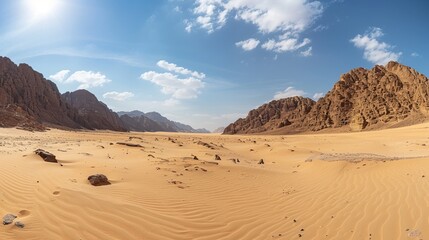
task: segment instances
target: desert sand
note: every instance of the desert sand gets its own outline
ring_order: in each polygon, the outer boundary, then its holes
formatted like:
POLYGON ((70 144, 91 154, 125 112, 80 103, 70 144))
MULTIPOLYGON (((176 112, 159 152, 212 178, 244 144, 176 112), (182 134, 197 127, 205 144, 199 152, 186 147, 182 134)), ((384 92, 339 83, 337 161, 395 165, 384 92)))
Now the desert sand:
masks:
POLYGON ((429 235, 429 123, 402 128, 356 133, 274 136, 181 134, 177 133, 132 133, 67 131, 52 129, 46 132, 29 132, 11 128, 0 130, 0 215, 15 214, 25 227, 19 228, 13 224, 0 226, 0 239, 255 239, 427 239, 429 235), (98 173, 105 174, 113 184, 95 187, 89 184, 87 176, 98 173), (39 147, 56 155, 59 163, 44 162, 34 151, 39 147), (130 147, 116 142, 139 144, 143 147, 130 147), (217 154, 222 160, 215 160, 217 154), (262 158, 265 164, 258 164, 262 158))

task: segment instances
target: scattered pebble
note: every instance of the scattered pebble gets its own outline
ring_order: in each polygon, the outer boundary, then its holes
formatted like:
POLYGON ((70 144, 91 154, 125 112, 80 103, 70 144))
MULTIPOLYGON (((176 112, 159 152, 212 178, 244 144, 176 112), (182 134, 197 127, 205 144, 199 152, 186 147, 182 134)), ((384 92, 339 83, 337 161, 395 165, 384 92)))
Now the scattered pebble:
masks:
POLYGON ((12 214, 6 214, 3 218, 3 225, 7 225, 12 223, 17 216, 16 216, 12 214))
POLYGON ((15 226, 17 226, 19 228, 24 228, 25 226, 25 224, 19 221, 17 221, 16 223, 15 221, 15 226))

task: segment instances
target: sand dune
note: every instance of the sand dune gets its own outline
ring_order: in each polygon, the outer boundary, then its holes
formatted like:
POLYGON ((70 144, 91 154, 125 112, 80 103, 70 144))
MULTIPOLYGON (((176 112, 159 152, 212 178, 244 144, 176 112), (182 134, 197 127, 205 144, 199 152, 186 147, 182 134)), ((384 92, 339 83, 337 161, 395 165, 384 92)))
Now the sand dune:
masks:
POLYGON ((165 133, 68 132, 53 129, 44 133, 35 133, 14 129, 0 129, 0 201, 0 214, 14 213, 26 226, 22 229, 12 224, 1 226, 0 239, 426 239, 429 235, 429 123, 404 128, 358 133, 279 136, 235 136, 165 133), (88 183, 87 176, 97 173, 106 174, 113 185, 94 187, 88 183), (55 154, 60 164, 45 162, 33 152, 38 147, 55 154), (116 144, 119 142, 142 145, 135 147, 116 144), (257 164, 262 158, 265 164, 257 164), (217 154, 222 160, 215 160, 217 154))

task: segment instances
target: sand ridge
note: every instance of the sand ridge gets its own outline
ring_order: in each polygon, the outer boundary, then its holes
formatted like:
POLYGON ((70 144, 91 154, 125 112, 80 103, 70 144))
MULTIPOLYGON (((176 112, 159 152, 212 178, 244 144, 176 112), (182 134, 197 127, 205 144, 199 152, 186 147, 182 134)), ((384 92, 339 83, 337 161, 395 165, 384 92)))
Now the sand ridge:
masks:
POLYGON ((357 133, 275 136, 235 136, 170 133, 120 133, 104 131, 63 131, 53 129, 43 133, 35 133, 14 129, 0 129, 0 202, 0 214, 14 213, 26 226, 22 229, 12 225, 1 226, 0 239, 426 239, 429 234, 428 188, 429 184, 429 123, 403 128, 357 133), (96 187, 88 184, 87 177, 97 173, 106 174, 113 185, 96 187), (38 147, 55 154, 60 164, 48 163, 33 153, 38 147), (117 144, 119 142, 140 145, 135 147, 117 144), (262 158, 265 164, 257 164, 262 158), (215 160, 217 154, 222 160, 215 160))

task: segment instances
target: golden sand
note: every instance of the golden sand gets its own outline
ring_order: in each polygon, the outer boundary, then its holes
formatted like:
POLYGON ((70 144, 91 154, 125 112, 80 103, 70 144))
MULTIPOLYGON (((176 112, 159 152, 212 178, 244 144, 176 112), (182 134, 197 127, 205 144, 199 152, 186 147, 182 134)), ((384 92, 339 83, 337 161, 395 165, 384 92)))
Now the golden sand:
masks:
POLYGON ((279 136, 234 136, 191 134, 158 133, 75 132, 52 130, 42 133, 33 133, 15 129, 0 129, 0 218, 8 213, 16 214, 25 227, 21 229, 14 225, 0 225, 0 239, 217 239, 378 239, 429 239, 429 123, 404 128, 358 133, 279 136), (96 187, 89 184, 86 177, 98 173, 106 174, 113 185, 96 187), (61 164, 45 162, 32 152, 40 147, 56 155, 61 164), (116 144, 117 142, 134 143, 144 147, 132 147, 116 144), (217 154, 222 160, 215 160, 217 154), (261 158, 265 164, 258 164, 261 158), (238 164, 231 159, 239 159, 238 164))

